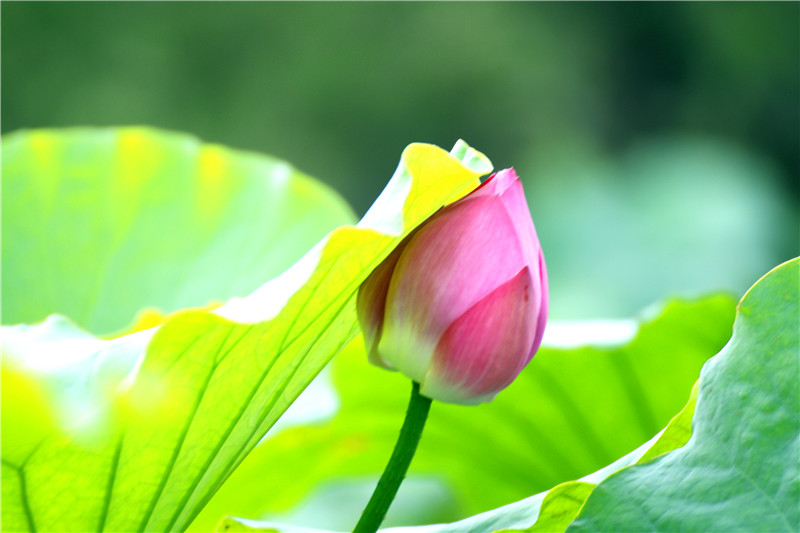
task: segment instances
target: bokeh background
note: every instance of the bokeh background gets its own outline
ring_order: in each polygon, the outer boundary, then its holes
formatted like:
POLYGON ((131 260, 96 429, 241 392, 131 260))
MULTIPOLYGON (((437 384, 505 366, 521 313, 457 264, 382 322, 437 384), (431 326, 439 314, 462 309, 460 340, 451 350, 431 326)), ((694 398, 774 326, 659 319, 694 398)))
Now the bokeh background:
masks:
POLYGON ((208 141, 278 156, 338 189, 358 213, 364 213, 392 173, 404 145, 417 140, 449 148, 458 137, 490 156, 497 169, 512 165, 521 174, 550 268, 553 317, 563 319, 624 317, 667 295, 727 290, 739 295, 768 269, 798 253, 798 203, 800 191, 800 3, 70 3, 11 2, 2 5, 2 133, 37 127, 141 124, 188 132, 208 141))

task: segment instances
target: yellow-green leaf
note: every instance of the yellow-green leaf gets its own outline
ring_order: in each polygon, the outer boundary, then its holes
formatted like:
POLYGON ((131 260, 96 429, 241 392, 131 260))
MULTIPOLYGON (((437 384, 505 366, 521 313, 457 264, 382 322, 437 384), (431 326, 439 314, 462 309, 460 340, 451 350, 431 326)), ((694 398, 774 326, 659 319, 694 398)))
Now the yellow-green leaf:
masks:
MULTIPOLYGON (((333 231, 289 269, 243 298, 232 298, 215 310, 182 310, 168 316, 161 326, 111 339, 99 339, 62 317, 54 316, 37 326, 11 326, 3 329, 3 365, 37 384, 55 421, 54 429, 44 430, 39 440, 3 438, 2 522, 4 530, 35 531, 161 531, 185 529, 212 495, 306 386, 357 331, 353 296, 360 283, 404 236, 439 207, 478 184, 478 177, 491 168, 485 157, 459 142, 451 155, 435 146, 414 143, 404 150, 398 170, 371 210, 357 226, 343 226, 333 231)), ((15 413, 28 407, 3 397, 3 420, 21 420, 15 413)), ((52 150, 32 163, 46 166, 55 164, 52 150)), ((243 223, 240 232, 258 231, 243 223)), ((170 228, 152 227, 150 231, 166 231, 170 228)), ((50 168, 45 176, 58 174, 50 168)))

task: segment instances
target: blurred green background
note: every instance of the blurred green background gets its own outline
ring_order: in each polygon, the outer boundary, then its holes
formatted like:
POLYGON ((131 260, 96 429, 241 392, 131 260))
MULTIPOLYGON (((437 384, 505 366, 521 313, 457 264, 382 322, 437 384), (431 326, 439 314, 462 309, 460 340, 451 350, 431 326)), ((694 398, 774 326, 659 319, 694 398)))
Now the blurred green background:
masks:
POLYGON ((204 140, 276 155, 335 187, 362 214, 389 179, 404 146, 415 140, 449 147, 459 137, 490 156, 497 169, 513 165, 522 176, 550 269, 553 318, 623 317, 668 294, 724 289, 740 294, 772 266, 798 254, 798 203, 800 192, 800 4, 796 3, 147 3, 10 3, 2 5, 2 131, 51 126, 143 124, 193 133, 204 140))

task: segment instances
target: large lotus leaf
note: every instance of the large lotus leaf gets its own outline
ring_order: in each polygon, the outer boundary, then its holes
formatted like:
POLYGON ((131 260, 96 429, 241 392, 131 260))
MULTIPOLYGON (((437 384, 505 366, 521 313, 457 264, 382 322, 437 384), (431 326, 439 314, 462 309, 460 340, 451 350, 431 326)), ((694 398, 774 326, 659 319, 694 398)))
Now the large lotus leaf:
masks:
POLYGON ((392 181, 358 226, 337 228, 288 270, 243 298, 233 298, 216 310, 183 310, 168 316, 162 326, 111 339, 98 339, 62 317, 51 317, 40 325, 6 327, 3 331, 2 526, 8 531, 160 531, 184 529, 229 475, 323 367, 357 332, 354 297, 360 283, 405 234, 443 205, 476 186, 479 176, 491 168, 483 156, 459 142, 451 155, 435 146, 416 144, 407 147, 392 181))
POLYGON ((65 130, 20 131, 2 138, 2 272, 3 324, 33 323, 55 313, 64 315, 94 334, 108 334, 125 328, 140 310, 150 306, 167 313, 248 294, 290 266, 332 229, 355 220, 352 211, 335 192, 281 161, 265 156, 202 143, 192 136, 143 128, 77 128, 65 130))
MULTIPOLYGON (((729 296, 716 296, 694 301, 671 300, 656 314, 643 319, 636 338, 618 347, 543 348, 514 383, 489 404, 471 407, 434 403, 418 452, 411 466, 411 477, 438 477, 453 489, 461 509, 455 514, 434 516, 432 520, 451 520, 503 505, 590 473, 631 451, 657 433, 683 405, 704 362, 721 348, 730 335, 735 303, 729 296)), ((363 345, 357 339, 333 363, 333 380, 341 399, 340 411, 330 423, 289 429, 256 448, 192 525, 198 531, 207 530, 224 514, 259 518, 285 511, 322 485, 349 475, 374 481, 385 465, 399 430, 410 385, 404 376, 366 365, 363 345), (309 458, 313 458, 313 468, 307 468, 309 458)), ((331 529, 352 527, 369 496, 368 492, 351 504, 350 515, 341 516, 341 522, 326 524, 331 529)), ((390 510, 386 524, 409 524, 406 518, 390 510)), ((410 497, 408 487, 401 487, 399 498, 410 497)))
POLYGON ((773 270, 751 288, 740 303, 732 338, 723 351, 703 368, 692 425, 692 435, 686 445, 651 462, 626 469, 612 476, 594 490, 569 531, 780 531, 795 532, 800 530, 800 347, 798 320, 800 313, 800 260, 796 259, 773 270))
MULTIPOLYGON (((798 382, 800 343, 798 333, 800 260, 796 259, 771 271, 751 288, 739 304, 733 337, 723 350, 705 365, 687 404, 656 437, 610 465, 578 481, 565 483, 520 501, 454 523, 415 527, 386 529, 387 533, 483 533, 511 528, 515 531, 564 531, 580 510, 580 516, 567 531, 797 531, 800 527, 800 476, 798 472, 798 441, 800 437, 800 393, 798 382)), ((296 527, 227 517, 219 526, 218 531, 296 531, 296 527)))

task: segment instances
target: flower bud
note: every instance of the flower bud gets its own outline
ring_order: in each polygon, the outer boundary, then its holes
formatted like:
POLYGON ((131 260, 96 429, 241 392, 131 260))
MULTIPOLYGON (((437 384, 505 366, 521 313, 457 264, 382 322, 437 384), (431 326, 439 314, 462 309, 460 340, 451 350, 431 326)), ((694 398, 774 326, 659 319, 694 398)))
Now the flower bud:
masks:
POLYGON ((468 195, 434 214, 407 237, 372 273, 359 288, 357 308, 370 361, 387 369, 398 370, 420 384, 421 394, 440 401, 471 405, 491 400, 501 390, 510 384, 527 364, 540 346, 548 311, 548 288, 545 262, 520 182, 513 169, 506 169, 493 175, 468 195))

